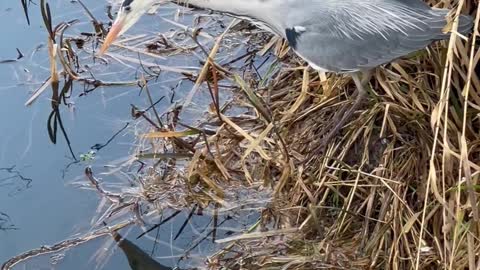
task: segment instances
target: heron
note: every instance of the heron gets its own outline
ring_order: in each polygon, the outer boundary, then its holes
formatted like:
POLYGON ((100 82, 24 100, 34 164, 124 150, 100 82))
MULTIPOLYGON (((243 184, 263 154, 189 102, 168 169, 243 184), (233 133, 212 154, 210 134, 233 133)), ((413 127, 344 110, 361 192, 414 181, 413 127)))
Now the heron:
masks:
MULTIPOLYGON (((358 108, 365 97, 373 69, 401 57, 425 48, 434 41, 448 39, 451 33, 448 29, 451 21, 449 9, 432 8, 421 0, 220 0, 169 0, 180 5, 189 5, 226 14, 246 20, 285 39, 296 54, 307 62, 312 68, 322 72, 345 73, 351 76, 356 87, 355 98, 351 107, 345 106, 335 114, 332 123, 336 124, 332 129, 326 128, 320 132, 324 141, 323 146, 335 135, 358 108)), ((103 43, 100 53, 105 52, 116 38, 135 24, 141 16, 155 4, 158 0, 123 0, 113 24, 103 43)), ((473 18, 468 15, 459 15, 457 33, 467 36, 473 29, 473 18)))

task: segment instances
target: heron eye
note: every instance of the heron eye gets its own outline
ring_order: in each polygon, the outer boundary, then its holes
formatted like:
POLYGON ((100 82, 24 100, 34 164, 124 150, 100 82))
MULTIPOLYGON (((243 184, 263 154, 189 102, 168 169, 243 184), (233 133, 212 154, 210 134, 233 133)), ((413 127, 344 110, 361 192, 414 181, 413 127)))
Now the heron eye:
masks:
POLYGON ((131 11, 131 6, 125 6, 124 9, 124 11, 129 12, 131 11))

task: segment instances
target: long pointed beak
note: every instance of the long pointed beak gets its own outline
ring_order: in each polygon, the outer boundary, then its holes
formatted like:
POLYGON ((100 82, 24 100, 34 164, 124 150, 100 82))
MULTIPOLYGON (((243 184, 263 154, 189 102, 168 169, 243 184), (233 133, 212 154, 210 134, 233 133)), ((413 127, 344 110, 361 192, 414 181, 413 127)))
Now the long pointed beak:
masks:
POLYGON ((114 23, 106 37, 100 50, 99 55, 103 55, 114 41, 116 40, 123 28, 124 24, 122 21, 118 21, 114 23))

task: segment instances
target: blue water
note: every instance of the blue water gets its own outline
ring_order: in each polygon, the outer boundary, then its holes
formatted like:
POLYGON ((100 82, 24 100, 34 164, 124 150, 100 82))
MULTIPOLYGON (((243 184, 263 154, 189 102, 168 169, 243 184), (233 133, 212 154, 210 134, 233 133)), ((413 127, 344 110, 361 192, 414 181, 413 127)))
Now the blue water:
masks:
MULTIPOLYGON (((47 90, 30 108, 23 105, 30 95, 48 76, 48 60, 43 48, 31 59, 32 54, 36 47, 46 43, 46 33, 42 26, 37 5, 31 5, 31 26, 27 25, 19 1, 0 1, 0 35, 2 39, 0 46, 0 60, 16 58, 18 49, 26 56, 18 62, 10 64, 0 64, 0 167, 5 168, 12 167, 25 178, 30 178, 30 183, 18 177, 0 181, 0 211, 10 217, 4 226, 8 228, 0 232, 0 262, 27 250, 58 242, 77 233, 87 231, 98 201, 98 196, 93 192, 81 190, 68 182, 80 175, 85 165, 80 164, 71 166, 68 171, 64 172, 65 168, 72 160, 65 141, 59 133, 57 145, 51 144, 47 130, 47 119, 51 111, 49 97, 51 93, 47 90)), ((96 91, 85 97, 76 99, 75 111, 71 112, 64 107, 61 112, 75 156, 87 151, 93 144, 105 142, 129 120, 129 99, 139 95, 130 89, 115 89, 113 93, 104 90, 96 91), (121 93, 126 94, 120 98, 104 100, 121 93)), ((133 138, 129 133, 125 133, 97 154, 97 162, 122 157, 129 152, 133 138)), ((62 4, 52 3, 52 9, 56 11, 68 8, 78 10, 71 15, 83 17, 77 5, 73 5, 66 1, 56 1, 62 4)), ((0 173, 0 180, 17 175, 3 169, 0 173)), ((76 84, 77 96, 82 87, 76 84)), ((38 269, 37 265, 26 268, 38 269)))

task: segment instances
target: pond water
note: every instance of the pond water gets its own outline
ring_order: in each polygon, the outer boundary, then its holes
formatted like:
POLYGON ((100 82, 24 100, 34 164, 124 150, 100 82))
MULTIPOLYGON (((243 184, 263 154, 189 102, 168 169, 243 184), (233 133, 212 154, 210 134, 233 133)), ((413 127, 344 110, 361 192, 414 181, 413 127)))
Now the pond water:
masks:
MULTIPOLYGON (((150 104, 135 86, 99 88, 86 94, 85 90, 91 90, 79 83, 74 83, 69 105, 60 108, 60 114, 70 145, 58 129, 56 144, 51 143, 47 126, 47 121, 52 111, 51 100, 51 90, 47 90, 30 106, 24 105, 31 95, 49 77, 49 66, 46 47, 47 34, 41 19, 38 3, 30 5, 30 27, 26 21, 20 1, 0 1, 0 62, 0 172, 0 264, 20 253, 46 245, 52 245, 66 239, 84 234, 92 228, 92 218, 98 215, 99 194, 91 188, 85 191, 84 171, 86 166, 91 166, 96 170, 112 161, 120 162, 130 156, 134 148, 135 134, 132 128, 131 103, 143 109, 150 104), (107 144, 106 146, 95 152, 95 156, 79 162, 72 162, 88 152, 95 146, 107 144), (13 62, 18 56, 17 48, 24 57, 13 62)), ((107 252, 109 237, 103 237, 69 250, 64 250, 57 254, 46 254, 18 264, 14 269, 129 269, 127 257, 117 248, 107 252)), ((141 230, 137 228, 131 229, 132 242, 124 243, 122 249, 132 251, 134 255, 148 263, 147 255, 152 255, 165 266, 171 267, 178 264, 178 258, 185 250, 172 245, 173 235, 184 222, 188 215, 188 210, 166 224, 158 231, 154 231, 162 240, 155 244, 152 240, 136 239, 141 230)), ((92 25, 77 1, 51 0, 50 4, 55 23, 76 19, 80 20, 69 34, 76 35, 82 32, 93 32, 92 25)), ((191 88, 191 84, 178 85, 177 75, 169 74, 150 85, 158 91, 152 91, 154 101, 163 96, 169 97, 157 105, 159 112, 171 106, 172 89, 177 89, 176 96, 182 96, 191 88)), ((123 81, 134 80, 138 71, 138 64, 108 66, 109 71, 102 74, 104 78, 123 81)), ((107 21, 104 2, 95 0, 83 1, 101 21, 107 21)), ((155 18, 146 16, 133 32, 161 30, 150 25, 155 18)), ((174 245, 182 247, 195 240, 188 234, 179 238, 174 245)), ((196 217, 195 225, 202 228, 212 221, 210 217, 196 217)), ((193 119, 192 115, 198 115, 198 110, 185 111, 185 119, 193 119)), ((165 269, 151 262, 150 269, 165 269)), ((170 60, 164 60, 162 64, 168 65, 170 60)), ((174 14, 174 9, 165 11, 174 14)), ((205 258, 197 258, 200 262, 205 258)))

